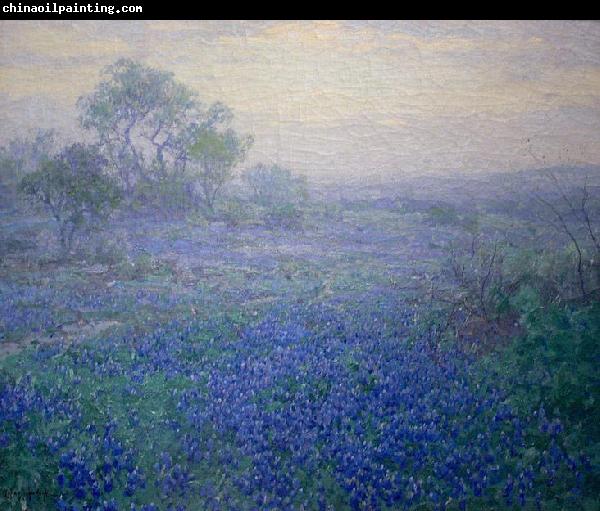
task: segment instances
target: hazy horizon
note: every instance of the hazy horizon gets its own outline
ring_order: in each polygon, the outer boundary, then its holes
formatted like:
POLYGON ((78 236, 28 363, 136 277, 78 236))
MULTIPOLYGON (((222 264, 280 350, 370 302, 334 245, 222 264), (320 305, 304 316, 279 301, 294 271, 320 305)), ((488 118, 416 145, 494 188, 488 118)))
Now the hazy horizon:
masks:
POLYGON ((82 138, 77 122, 76 98, 91 92, 101 78, 102 68, 125 56, 174 73, 174 77, 195 90, 203 104, 219 100, 232 107, 239 131, 254 134, 255 142, 244 167, 259 161, 279 164, 318 179, 411 173, 495 171, 539 167, 543 155, 545 165, 576 164, 600 164, 600 26, 597 22, 529 21, 462 22, 222 21, 4 21, 0 22, 0 118, 4 128, 0 143, 34 128, 55 128, 69 139, 82 138))

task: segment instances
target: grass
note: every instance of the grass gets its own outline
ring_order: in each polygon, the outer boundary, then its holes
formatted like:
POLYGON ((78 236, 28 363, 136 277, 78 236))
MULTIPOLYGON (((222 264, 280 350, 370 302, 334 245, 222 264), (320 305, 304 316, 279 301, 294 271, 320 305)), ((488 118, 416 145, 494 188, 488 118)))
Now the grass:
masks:
MULTIPOLYGON (((265 509, 318 509, 323 500, 333 509, 397 509, 401 500, 410 509, 436 509, 437 494, 443 495, 448 509, 511 509, 517 506, 516 495, 509 504, 504 496, 507 474, 519 477, 528 465, 543 467, 530 484, 541 491, 544 509, 599 509, 587 486, 574 481, 565 466, 581 447, 581 438, 572 441, 574 429, 552 438, 537 431, 537 423, 509 380, 519 371, 505 372, 504 388, 492 377, 493 355, 476 365, 453 363, 443 345, 434 357, 421 344, 422 333, 411 305, 423 299, 421 285, 439 271, 448 240, 463 232, 459 220, 431 222, 428 213, 373 207, 366 203, 350 209, 316 208, 308 212, 304 232, 274 231, 254 224, 230 228, 198 222, 120 222, 117 226, 125 241, 127 258, 93 271, 94 260, 60 260, 48 266, 45 246, 22 245, 0 269, 3 304, 0 346, 11 347, 0 360, 0 383, 20 397, 4 407, 13 418, 0 424, 0 432, 9 435, 10 443, 0 449, 7 471, 0 479, 2 504, 8 509, 19 509, 23 497, 29 509, 54 509, 60 493, 78 503, 74 488, 59 486, 57 475, 64 472, 74 482, 78 471, 60 458, 70 452, 101 480, 105 458, 123 467, 110 472, 116 490, 100 492, 119 509, 149 511, 151 502, 168 511, 181 504, 189 509, 253 509, 259 496, 265 509), (466 481, 475 474, 469 472, 469 453, 481 462, 488 427, 491 448, 500 451, 501 472, 480 496, 468 495, 438 474, 448 456, 464 457, 460 475, 466 481), (404 436, 389 448, 410 460, 403 467, 401 458, 380 456, 388 476, 375 478, 377 453, 400 431, 404 436), (548 486, 546 453, 554 441, 561 449, 554 488, 548 486), (494 421, 508 403, 518 411, 525 441, 504 439, 516 435, 512 419, 494 421), (128 477, 139 473, 146 483, 127 496, 128 477), (302 462, 300 439, 308 447, 315 441, 314 461, 302 462), (333 410, 345 410, 319 429, 303 417, 318 421, 333 410), (403 480, 392 484, 403 495, 391 497, 383 481, 394 475, 403 480), (480 396, 489 396, 490 408, 478 415, 474 413, 480 396), (385 402, 383 390, 394 395, 394 408, 385 402), (437 431, 450 434, 445 443, 438 443, 437 431), (369 406, 381 399, 384 412, 369 406), (499 385, 510 397, 504 400, 497 392, 499 385), (413 394, 424 384, 420 402, 413 394), (465 402, 449 403, 454 394, 465 402), (573 486, 583 494, 569 494, 573 486)), ((485 229, 505 225, 511 220, 496 213, 479 218, 485 229)), ((529 491, 524 509, 537 509, 535 493, 529 491)), ((19 236, 17 221, 1 225, 12 236, 19 236)))

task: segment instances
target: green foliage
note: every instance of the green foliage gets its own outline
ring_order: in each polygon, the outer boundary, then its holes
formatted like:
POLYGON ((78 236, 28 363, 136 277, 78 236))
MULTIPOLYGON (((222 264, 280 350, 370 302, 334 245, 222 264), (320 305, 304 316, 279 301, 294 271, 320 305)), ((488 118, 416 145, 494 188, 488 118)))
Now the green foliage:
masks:
POLYGON ((34 456, 27 447, 26 439, 23 438, 6 448, 0 448, 0 465, 2 469, 0 473, 0 508, 7 510, 38 509, 52 509, 52 503, 58 498, 59 494, 53 479, 58 470, 58 465, 49 452, 43 453, 38 453, 34 456), (23 503, 30 507, 24 508, 23 503))
POLYGON ((306 180, 304 176, 295 175, 288 169, 283 168, 276 165, 268 166, 263 164, 259 164, 244 173, 243 178, 252 191, 254 201, 261 205, 269 207, 280 204, 298 204, 306 200, 308 194, 306 180))
POLYGON ((524 287, 513 299, 514 306, 518 308, 525 333, 513 341, 508 348, 494 353, 483 361, 482 367, 487 371, 493 371, 513 403, 523 412, 529 414, 538 413, 542 408, 551 416, 558 417, 570 433, 569 442, 573 448, 584 450, 592 457, 591 464, 595 468, 590 475, 587 487, 591 489, 591 498, 600 494, 600 380, 598 376, 598 363, 600 359, 600 302, 582 306, 568 306, 557 304, 544 305, 541 296, 531 287, 524 287))
MULTIPOLYGON (((463 243, 453 243, 443 268, 443 274, 454 282, 455 286, 446 298, 473 314, 488 320, 494 320, 501 316, 516 313, 515 304, 521 300, 520 293, 530 289, 539 297, 542 305, 559 303, 582 298, 579 283, 579 273, 577 269, 577 256, 571 245, 556 249, 537 249, 516 247, 509 243, 472 233, 470 241, 463 243)), ((594 265, 585 265, 581 271, 590 288, 594 289, 594 265)))
POLYGON ((527 333, 513 345, 506 354, 512 361, 525 386, 533 386, 537 390, 534 394, 548 410, 556 410, 600 440, 600 409, 597 405, 600 399, 600 383, 597 372, 597 366, 600 356, 600 304, 596 303, 586 306, 568 306, 552 305, 542 306, 540 298, 530 288, 520 293, 518 304, 521 314, 521 321, 525 327, 527 333))
POLYGON ((83 246, 78 247, 78 252, 81 252, 81 258, 93 264, 98 264, 113 267, 120 265, 127 260, 127 241, 121 236, 117 236, 113 233, 108 234, 102 233, 98 233, 90 237, 83 246))
POLYGON ((20 180, 23 176, 36 170, 43 161, 51 156, 53 152, 56 135, 53 130, 45 130, 39 129, 35 133, 28 136, 14 138, 8 142, 8 144, 0 149, 0 178, 2 181, 9 180, 20 180))
POLYGON ((120 278, 128 280, 145 280, 148 276, 160 271, 161 268, 160 261, 154 258, 148 253, 143 253, 130 260, 122 261, 119 265, 117 269, 120 278))
MULTIPOLYGON (((18 440, 7 445, 0 445, 0 505, 0 509, 14 511, 25 509, 50 509, 58 496, 58 489, 55 483, 55 475, 59 469, 57 461, 48 448, 42 448, 34 455, 28 446, 30 439, 29 435, 50 435, 55 432, 56 424, 46 422, 41 413, 30 413, 26 419, 30 426, 28 437, 23 430, 11 421, 3 421, 3 434, 12 434, 18 440)), ((3 369, 0 373, 0 389, 8 382, 15 383, 15 378, 3 369)))
POLYGON ((470 243, 463 247, 455 245, 451 248, 443 270, 444 275, 455 283, 456 288, 449 290, 446 299, 471 315, 489 320, 493 320, 500 314, 507 312, 509 298, 527 278, 527 267, 514 265, 515 251, 504 243, 498 241, 485 240, 478 236, 473 236, 470 243))
POLYGON ((439 205, 430 208, 427 212, 428 217, 431 222, 435 225, 451 225, 459 223, 459 216, 455 209, 451 206, 439 205))
MULTIPOLYGON (((538 272, 540 283, 544 283, 546 295, 560 296, 564 300, 568 300, 580 297, 581 293, 580 285, 577 272, 578 256, 573 244, 569 244, 560 250, 547 250, 540 254, 537 262, 538 272)), ((582 246, 583 262, 581 270, 585 282, 590 289, 598 288, 600 284, 597 279, 592 252, 582 246)))
POLYGON ((198 125, 209 123, 218 118, 212 111, 200 112, 192 91, 182 84, 174 80, 172 73, 154 69, 129 59, 121 59, 105 69, 107 79, 99 84, 93 93, 79 100, 81 111, 81 124, 86 129, 94 130, 98 134, 103 150, 117 170, 121 186, 130 195, 140 179, 161 179, 171 173, 180 175, 185 167, 187 146, 198 125))
POLYGON ((309 198, 305 176, 296 175, 289 170, 275 165, 269 166, 258 164, 244 173, 243 180, 251 190, 253 202, 264 209, 263 217, 265 224, 272 228, 298 229, 302 227, 303 219, 303 213, 299 207, 309 198))
MULTIPOLYGON (((438 329, 440 324, 451 323, 454 328, 475 332, 478 341, 492 351, 480 361, 483 372, 493 372, 510 401, 525 414, 545 414, 558 418, 569 432, 568 441, 572 449, 584 451, 592 457, 592 466, 600 468, 600 381, 597 368, 600 360, 600 303, 592 296, 582 296, 578 278, 583 275, 589 288, 593 288, 592 266, 578 269, 578 253, 571 244, 560 248, 539 249, 518 247, 477 234, 461 246, 454 246, 447 260, 444 273, 454 284, 442 294, 441 304, 453 304, 423 327, 438 329), (468 313, 460 321, 455 314, 457 310, 468 313), (486 336, 491 330, 495 335, 490 343, 486 336), (519 330, 513 329, 516 321, 519 330)), ((588 499, 591 506, 600 490, 600 471, 596 468, 587 477, 588 499)))
POLYGON ((86 146, 82 144, 73 144, 65 149, 57 156, 42 163, 38 170, 24 177, 19 186, 21 192, 43 205, 58 223, 60 241, 63 248, 70 250, 75 232, 85 226, 89 228, 106 218, 119 203, 121 196, 115 182, 105 174, 106 161, 100 154, 95 146, 86 146))
POLYGON ((235 197, 229 197, 220 203, 219 207, 218 216, 220 218, 230 227, 237 227, 251 219, 253 211, 252 208, 241 200, 235 197))
POLYGON ((268 209, 265 215, 265 223, 271 228, 298 229, 302 228, 304 213, 294 204, 288 203, 274 205, 268 209))
POLYGON ((198 135, 191 146, 190 151, 191 156, 199 160, 204 160, 227 167, 233 166, 238 156, 239 145, 234 132, 219 133, 213 130, 206 130, 198 134, 198 135))
POLYGON ((4 147, 0 147, 0 201, 13 206, 17 205, 18 196, 17 192, 19 182, 24 176, 37 170, 40 164, 51 156, 54 150, 55 134, 54 130, 45 130, 39 129, 33 135, 13 138, 4 147))
POLYGON ((189 148, 189 154, 192 164, 192 177, 199 185, 201 192, 201 199, 205 207, 212 213, 219 193, 225 184, 233 178, 234 169, 245 157, 253 142, 252 136, 241 137, 231 129, 220 132, 213 129, 205 129, 198 132, 189 148))

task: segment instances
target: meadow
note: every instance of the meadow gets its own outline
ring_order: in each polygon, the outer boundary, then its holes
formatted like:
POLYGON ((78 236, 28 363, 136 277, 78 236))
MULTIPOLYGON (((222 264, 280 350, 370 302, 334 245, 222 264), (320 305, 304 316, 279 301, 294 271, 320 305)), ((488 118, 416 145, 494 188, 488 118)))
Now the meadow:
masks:
MULTIPOLYGON (((475 321, 448 310, 442 290, 459 297, 461 284, 444 272, 454 243, 468 236, 475 216, 481 233, 497 232, 509 224, 511 236, 529 240, 522 253, 550 235, 546 227, 499 200, 495 205, 484 196, 449 204, 441 186, 425 200, 383 188, 376 192, 348 186, 341 200, 338 187, 304 203, 301 227, 272 227, 251 214, 236 224, 190 216, 171 220, 124 212, 78 244, 69 257, 59 255, 50 220, 42 215, 6 208, 2 218, 0 425, 0 497, 3 509, 115 510, 412 509, 598 509, 597 373, 599 326, 597 300, 546 305, 541 327, 527 307, 541 298, 512 292, 506 312, 499 301, 493 315, 475 321), (507 331, 496 316, 515 322, 507 331), (575 345, 586 349, 575 359, 575 345)), ((474 187, 498 197, 493 187, 474 187)))

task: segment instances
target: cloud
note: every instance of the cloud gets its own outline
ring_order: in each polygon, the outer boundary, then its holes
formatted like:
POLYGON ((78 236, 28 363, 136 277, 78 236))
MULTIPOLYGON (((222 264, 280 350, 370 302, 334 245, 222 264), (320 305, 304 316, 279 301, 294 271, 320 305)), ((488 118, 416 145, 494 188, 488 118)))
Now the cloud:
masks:
POLYGON ((88 65, 69 69, 37 66, 0 66, 0 92, 14 98, 32 97, 39 96, 50 98, 54 101, 63 104, 65 108, 74 109, 74 102, 82 93, 92 90, 99 78, 99 71, 96 66, 88 65))
MULTIPOLYGON (((255 154, 270 160, 279 158, 307 168, 359 171, 370 163, 388 168, 410 159, 416 167, 426 160, 435 165, 467 164, 490 159, 503 166, 516 151, 512 134, 533 132, 555 144, 557 134, 569 130, 586 143, 596 134, 587 123, 578 128, 583 112, 600 112, 600 25, 582 22, 366 22, 362 21, 232 22, 168 20, 164 21, 0 22, 0 92, 12 99, 43 98, 72 110, 64 118, 73 118, 75 98, 92 90, 99 80, 102 67, 124 55, 175 73, 176 77, 194 89, 205 103, 220 100, 234 108, 239 129, 256 133, 255 154), (542 121, 545 114, 563 112, 542 121)), ((16 126, 38 123, 35 111, 26 109, 16 126)))
POLYGON ((42 56, 53 60, 85 56, 104 57, 114 57, 127 53, 130 49, 129 45, 120 37, 91 37, 85 21, 75 22, 54 22, 50 24, 42 22, 27 22, 1 21, 1 33, 2 49, 1 56, 3 61, 9 61, 15 58, 27 59, 33 56, 42 56))

